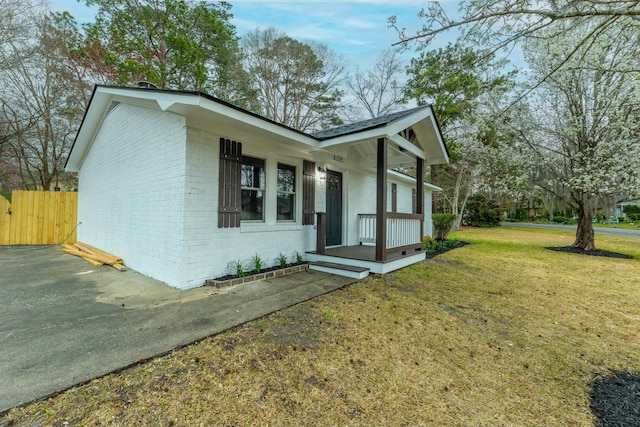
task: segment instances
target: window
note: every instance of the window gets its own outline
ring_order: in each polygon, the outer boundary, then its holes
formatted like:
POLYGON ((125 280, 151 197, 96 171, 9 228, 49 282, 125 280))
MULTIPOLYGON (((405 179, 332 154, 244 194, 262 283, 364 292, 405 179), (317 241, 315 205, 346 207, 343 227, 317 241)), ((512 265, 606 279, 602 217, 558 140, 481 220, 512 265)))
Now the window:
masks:
POLYGON ((295 166, 286 165, 278 163, 277 184, 277 221, 295 221, 295 210, 296 170, 295 166))
POLYGON ((241 198, 242 202, 241 211, 241 220, 246 221, 264 221, 264 200, 266 176, 265 169, 265 160, 247 156, 243 156, 241 170, 241 198))

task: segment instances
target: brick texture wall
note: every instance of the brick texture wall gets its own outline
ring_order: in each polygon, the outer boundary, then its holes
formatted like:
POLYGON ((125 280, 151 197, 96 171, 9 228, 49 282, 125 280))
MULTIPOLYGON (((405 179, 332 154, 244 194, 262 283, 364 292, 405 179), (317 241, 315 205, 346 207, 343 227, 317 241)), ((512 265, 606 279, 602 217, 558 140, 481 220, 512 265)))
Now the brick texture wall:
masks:
MULTIPOLYGON (((235 261, 248 261, 255 253, 263 259, 265 268, 274 265, 280 252, 292 260, 296 251, 302 253, 315 249, 316 235, 315 226, 301 226, 302 190, 302 164, 304 158, 314 160, 311 156, 302 154, 292 155, 285 149, 276 149, 272 142, 245 135, 239 137, 245 154, 264 159, 266 166, 265 220, 261 223, 243 223, 240 228, 217 228, 219 141, 220 137, 235 139, 237 130, 221 128, 204 130, 187 124, 183 117, 130 105, 121 104, 109 112, 79 173, 79 219, 78 240, 120 256, 128 267, 178 288, 185 289, 200 286, 207 280, 232 273, 229 265, 235 261), (277 162, 296 166, 297 190, 296 222, 277 222, 276 215, 277 162)), ((357 213, 375 213, 376 180, 374 176, 343 170, 345 244, 357 244, 357 213)), ((398 212, 411 212, 412 194, 410 185, 398 182, 398 212)), ((325 211, 325 181, 316 181, 316 211, 325 211)), ((425 211, 429 220, 425 223, 425 232, 430 233, 430 193, 425 191, 425 211)), ((248 271, 254 267, 247 263, 248 271)))
POLYGON ((84 162, 79 173, 79 200, 78 213, 81 224, 78 229, 78 240, 95 246, 123 258, 126 266, 176 287, 182 287, 183 237, 183 215, 185 199, 185 125, 183 117, 125 104, 120 104, 108 113, 84 162))

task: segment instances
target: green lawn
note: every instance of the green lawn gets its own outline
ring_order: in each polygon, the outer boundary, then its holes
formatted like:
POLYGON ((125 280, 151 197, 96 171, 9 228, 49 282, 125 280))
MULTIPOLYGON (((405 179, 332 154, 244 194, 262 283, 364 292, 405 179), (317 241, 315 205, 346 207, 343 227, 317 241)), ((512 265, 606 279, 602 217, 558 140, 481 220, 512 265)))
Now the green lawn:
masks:
POLYGON ((597 235, 597 245, 602 249, 632 254, 636 259, 597 258, 546 250, 545 246, 566 246, 574 240, 571 232, 505 228, 492 229, 466 229, 451 236, 473 243, 389 275, 369 278, 334 293, 292 307, 129 370, 98 379, 43 402, 11 411, 2 421, 20 425, 43 425, 82 424, 89 425, 228 426, 266 425, 431 426, 592 426, 595 421, 589 409, 589 393, 594 376, 613 370, 640 370, 640 240, 597 235))

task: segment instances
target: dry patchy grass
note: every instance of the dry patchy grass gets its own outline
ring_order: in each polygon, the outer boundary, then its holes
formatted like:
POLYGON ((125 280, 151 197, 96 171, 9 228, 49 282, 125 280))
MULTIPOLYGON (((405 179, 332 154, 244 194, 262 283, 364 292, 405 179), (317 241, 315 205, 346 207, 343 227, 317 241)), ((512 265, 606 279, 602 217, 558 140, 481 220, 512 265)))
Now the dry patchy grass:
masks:
MULTIPOLYGON (((459 231, 455 237, 474 243, 386 276, 370 278, 336 292, 274 314, 121 373, 106 376, 42 402, 13 410, 3 419, 17 425, 60 425, 64 422, 83 425, 234 426, 262 425, 525 426, 592 426, 594 421, 589 409, 589 390, 595 374, 614 370, 640 370, 640 339, 636 330, 640 316, 640 261, 589 257, 550 251, 543 246, 571 244, 570 233, 509 229, 459 231)), ((638 255, 637 241, 601 236, 598 243, 602 248, 638 255)))

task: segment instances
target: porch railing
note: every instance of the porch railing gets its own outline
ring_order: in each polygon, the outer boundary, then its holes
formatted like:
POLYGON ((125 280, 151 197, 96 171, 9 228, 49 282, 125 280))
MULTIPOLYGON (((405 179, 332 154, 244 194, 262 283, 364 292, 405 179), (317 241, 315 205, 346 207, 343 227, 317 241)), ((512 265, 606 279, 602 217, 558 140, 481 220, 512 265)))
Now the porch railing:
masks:
MULTIPOLYGON (((420 246, 422 242, 422 216, 417 214, 393 213, 389 212, 387 214, 387 228, 386 249, 389 250, 420 246)), ((358 244, 375 244, 376 240, 376 223, 377 219, 375 214, 358 214, 358 244)))
POLYGON ((375 244, 376 240, 376 214, 358 214, 357 230, 358 232, 358 244, 375 244))

